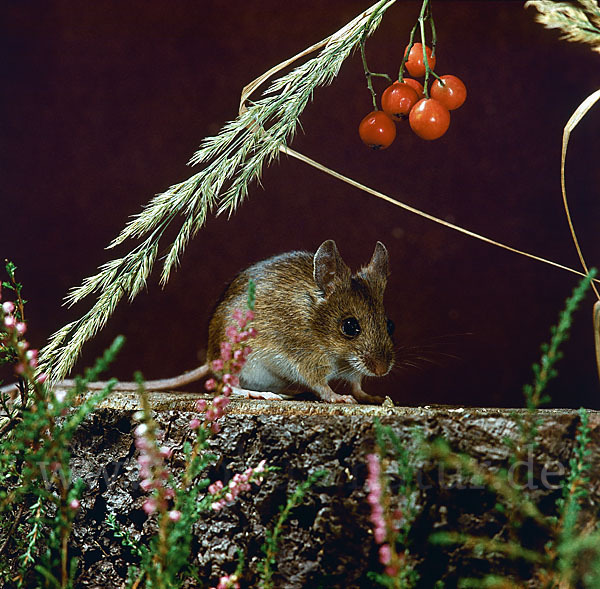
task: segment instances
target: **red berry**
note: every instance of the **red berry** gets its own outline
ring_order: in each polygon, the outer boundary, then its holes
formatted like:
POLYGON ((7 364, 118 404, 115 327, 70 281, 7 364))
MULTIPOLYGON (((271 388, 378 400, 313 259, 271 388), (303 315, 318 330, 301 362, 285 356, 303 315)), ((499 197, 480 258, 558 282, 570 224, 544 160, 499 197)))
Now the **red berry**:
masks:
POLYGON ((430 91, 431 97, 437 100, 449 110, 453 110, 458 108, 466 101, 467 91, 465 85, 458 77, 451 75, 440 76, 444 83, 443 86, 438 79, 433 83, 430 91))
MULTIPOLYGON (((408 54, 408 58, 405 64, 406 68, 411 75, 417 77, 424 76, 426 71, 423 55, 423 45, 420 43, 415 43, 408 54)), ((432 50, 426 45, 426 52, 428 64, 431 70, 435 69, 436 57, 432 55, 432 50)), ((408 49, 408 45, 405 50, 405 56, 408 49)))
POLYGON ((418 99, 416 91, 410 86, 404 83, 395 82, 383 92, 381 99, 381 105, 384 112, 394 120, 399 121, 407 118, 410 111, 418 99))
POLYGON ((373 111, 364 117, 359 126, 359 133, 360 137, 365 144, 374 150, 385 149, 394 141, 396 134, 396 126, 390 117, 382 111, 373 111))
POLYGON ((426 98, 419 101, 412 109, 409 116, 409 123, 413 131, 421 138, 427 140, 433 140, 442 136, 448 129, 450 122, 450 114, 447 108, 433 98, 426 98))
POLYGON ((406 77, 402 79, 404 83, 412 87, 416 91, 418 99, 419 100, 425 97, 423 85, 415 79, 411 78, 406 78, 406 77))

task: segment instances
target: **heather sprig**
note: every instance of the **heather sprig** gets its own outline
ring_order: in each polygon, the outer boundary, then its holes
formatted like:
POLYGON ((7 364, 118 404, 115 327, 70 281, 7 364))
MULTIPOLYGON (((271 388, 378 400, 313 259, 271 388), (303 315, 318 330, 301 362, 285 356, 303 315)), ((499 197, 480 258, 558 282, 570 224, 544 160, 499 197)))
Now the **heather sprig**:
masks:
POLYGON ((3 297, 2 288, 11 291, 14 295, 10 297, 15 299, 15 309, 14 311, 17 322, 25 322, 25 305, 27 302, 22 296, 22 291, 23 285, 17 281, 15 274, 18 267, 12 262, 7 260, 5 263, 5 269, 8 276, 8 281, 3 281, 0 290, 0 301, 3 297))
POLYGON ((145 492, 153 491, 152 495, 146 499, 143 505, 143 510, 149 515, 158 510, 163 513, 168 507, 168 502, 174 498, 175 492, 170 484, 171 474, 165 462, 172 456, 172 448, 159 444, 163 436, 152 416, 147 395, 141 392, 140 397, 142 401, 142 410, 133 416, 142 422, 134 429, 135 445, 139 452, 137 460, 139 468, 140 488, 145 492))
MULTIPOLYGON (((153 417, 147 394, 140 375, 135 376, 140 385, 139 394, 142 409, 134 417, 141 421, 134 431, 139 452, 138 459, 141 489, 152 494, 143 502, 143 509, 150 516, 156 513, 158 532, 152 539, 148 547, 138 546, 141 561, 136 586, 145 578, 145 586, 149 588, 167 588, 180 586, 183 571, 190 568, 189 558, 193 524, 208 510, 217 511, 233 503, 240 493, 250 490, 251 483, 260 484, 267 470, 264 460, 240 473, 235 474, 226 486, 221 480, 213 482, 200 478, 202 472, 217 458, 208 451, 208 438, 219 433, 221 428, 219 420, 224 414, 234 387, 239 383, 238 375, 251 351, 247 343, 257 333, 250 323, 254 317, 254 283, 250 281, 247 311, 234 310, 233 323, 226 329, 226 339, 221 345, 221 357, 212 364, 214 377, 206 381, 205 388, 214 395, 211 402, 201 399, 196 402, 196 408, 200 415, 191 419, 188 425, 193 435, 193 442, 187 441, 183 447, 186 467, 179 480, 175 480, 167 464, 173 450, 162 443, 162 433, 153 417), (202 497, 204 490, 209 491, 202 497)), ((220 578, 219 587, 236 587, 238 575, 220 578)), ((132 542, 119 529, 113 517, 113 529, 124 542, 132 542)))
MULTIPOLYGON (((600 531, 591 527, 582 527, 579 518, 581 502, 589 495, 590 448, 590 431, 587 411, 580 409, 580 419, 568 473, 562 484, 562 494, 556 503, 556 515, 547 516, 539 508, 524 491, 518 480, 510 479, 505 468, 495 472, 481 466, 475 458, 453 452, 445 441, 440 440, 428 445, 430 457, 471 475, 497 494, 499 512, 506 514, 509 539, 489 538, 454 532, 442 532, 432 535, 431 541, 443 545, 460 544, 479 554, 501 553, 510 558, 523 560, 533 566, 534 578, 543 586, 570 589, 580 585, 592 589, 600 579, 600 531), (540 552, 522 547, 518 533, 524 521, 530 517, 549 538, 540 552), (575 566, 586 554, 587 572, 580 578, 582 566, 575 566)), ((573 291, 559 317, 557 325, 552 327, 550 342, 542 345, 542 356, 539 364, 534 365, 534 383, 524 387, 526 415, 512 414, 518 425, 518 441, 504 440, 514 454, 510 460, 512 467, 523 460, 525 449, 534 449, 539 420, 536 411, 541 403, 548 401, 545 391, 549 381, 557 375, 556 364, 562 355, 560 347, 568 337, 574 312, 582 301, 596 272, 593 268, 573 291)), ((488 575, 482 579, 464 579, 464 587, 494 587, 513 586, 508 578, 488 575)))
MULTIPOLYGON (((416 488, 415 467, 415 454, 411 457, 408 451, 391 428, 382 426, 377 419, 374 424, 376 436, 376 452, 367 455, 367 487, 368 491, 367 500, 371 508, 370 518, 373 528, 374 539, 378 547, 379 559, 385 574, 369 573, 370 578, 387 587, 398 588, 407 588, 414 587, 419 578, 410 552, 408 535, 416 514, 415 507, 416 488), (391 493, 389 480, 382 467, 382 462, 395 460, 400 481, 400 486, 396 497, 391 493)), ((413 432, 415 442, 420 440, 420 433, 413 432)))
POLYGON ((211 404, 202 399, 198 400, 196 404, 197 410, 203 414, 204 419, 194 418, 190 423, 190 428, 196 430, 202 425, 207 428, 214 434, 219 433, 221 425, 218 421, 223 415, 229 403, 233 388, 239 386, 239 374, 252 350, 248 342, 257 335, 256 329, 250 324, 254 319, 254 299, 255 287, 254 282, 250 280, 248 288, 248 308, 244 311, 237 309, 232 313, 232 322, 225 330, 226 339, 220 345, 220 357, 212 361, 211 368, 214 376, 206 380, 205 389, 214 396, 211 404))
POLYGON ((286 522, 294 508, 301 504, 307 492, 316 482, 328 473, 324 470, 319 470, 311 474, 308 479, 299 484, 293 492, 288 497, 286 504, 281 506, 279 515, 272 531, 265 530, 265 542, 262 547, 264 557, 258 565, 260 577, 259 585, 260 589, 272 589, 273 585, 272 578, 278 550, 279 539, 282 532, 284 523, 286 522))
POLYGON ((512 451, 511 464, 523 462, 527 452, 536 448, 536 437, 540 423, 540 417, 535 413, 540 406, 548 403, 550 399, 546 392, 548 385, 558 374, 556 366, 563 356, 561 346, 568 340, 573 316, 586 294, 593 279, 597 272, 593 267, 587 276, 579 282, 573 290, 571 296, 567 298, 564 309, 560 313, 557 324, 551 327, 550 341, 542 344, 540 361, 532 366, 534 378, 532 383, 524 386, 523 391, 527 413, 512 413, 518 427, 519 435, 517 439, 505 438, 505 442, 512 451))
POLYGON ((558 516, 555 521, 556 538, 554 542, 549 543, 546 549, 552 554, 555 550, 558 557, 558 569, 563 583, 575 583, 574 573, 577 561, 586 552, 591 571, 595 568, 600 570, 600 530, 591 528, 581 531, 579 517, 581 510, 581 504, 589 495, 591 460, 591 451, 589 447, 591 440, 591 432, 589 424, 589 413, 582 407, 579 411, 579 424, 576 435, 573 454, 569 461, 570 470, 562 486, 562 495, 557 501, 558 516), (590 539, 596 540, 590 543, 590 539), (581 545, 585 546, 582 551, 581 545))
MULTIPOLYGON (((68 392, 62 389, 50 390, 45 384, 46 374, 37 372, 37 350, 31 348, 25 337, 27 326, 24 319, 24 300, 21 294, 22 286, 15 280, 15 265, 7 263, 9 282, 3 282, 4 291, 9 290, 16 296, 15 301, 4 300, 0 307, 0 357, 12 363, 19 382, 14 392, 2 393, 2 406, 5 413, 0 444, 0 515, 4 518, 14 518, 1 543, 2 548, 20 552, 14 562, 14 581, 18 587, 31 584, 35 573, 54 587, 71 587, 78 563, 70 554, 69 543, 73 522, 80 507, 80 499, 84 485, 81 479, 73 481, 71 476, 69 446, 76 428, 97 403, 109 394, 114 381, 110 381, 106 388, 74 408, 76 396, 81 395, 85 389, 86 379, 79 379, 76 388, 68 392)), ((103 357, 85 376, 95 378, 114 357, 124 341, 119 337, 103 357)))
POLYGON ((240 493, 251 490, 251 482, 259 485, 263 482, 265 469, 266 460, 261 460, 256 467, 249 467, 242 473, 236 473, 232 478, 230 482, 225 485, 219 480, 213 483, 208 488, 208 492, 214 497, 210 507, 215 511, 218 511, 232 504, 240 493))

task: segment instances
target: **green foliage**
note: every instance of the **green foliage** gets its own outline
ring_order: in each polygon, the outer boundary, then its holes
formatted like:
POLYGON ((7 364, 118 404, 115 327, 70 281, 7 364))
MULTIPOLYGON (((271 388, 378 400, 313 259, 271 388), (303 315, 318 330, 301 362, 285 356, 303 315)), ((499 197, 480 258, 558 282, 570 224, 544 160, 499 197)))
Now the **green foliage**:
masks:
MULTIPOLYGON (((562 484, 562 496, 556 501, 556 516, 545 516, 526 494, 520 480, 510 479, 505 469, 495 473, 483 471, 475 459, 453 452, 443 442, 432 445, 432 455, 454 466, 481 477, 487 486, 497 494, 499 511, 506 515, 510 538, 501 540, 456 533, 437 533, 432 536, 431 541, 440 544, 460 544, 482 555, 500 553, 512 559, 520 559, 534 565, 535 576, 540 581, 556 583, 548 586, 573 587, 582 582, 585 587, 593 588, 598 577, 595 571, 600 567, 600 532, 581 527, 579 519, 581 502, 589 495, 590 441, 589 415, 583 407, 579 412, 580 419, 568 473, 562 484), (520 543, 517 533, 527 518, 533 519, 549 538, 542 552, 526 549, 520 543), (577 566, 585 550, 592 564, 582 580, 578 578, 577 566)), ((539 424, 536 409, 549 398, 544 393, 549 381, 557 375, 556 364, 563 355, 559 348, 568 338, 574 312, 581 302, 596 272, 592 270, 573 291, 559 317, 557 325, 552 327, 550 342, 542 345, 540 362, 533 367, 534 383, 523 387, 527 411, 526 415, 514 414, 519 428, 518 442, 507 440, 507 445, 515 453, 511 460, 513 468, 523 457, 525 448, 533 449, 539 424)), ((482 579, 465 579, 462 587, 510 587, 512 581, 496 576, 487 576, 482 579)))
POLYGON ((14 556, 2 574, 5 578, 10 574, 11 579, 19 587, 31 585, 53 587, 71 587, 77 570, 77 562, 69 552, 69 539, 84 485, 82 479, 72 480, 69 464, 70 458, 69 446, 76 429, 97 404, 109 394, 115 381, 110 381, 105 389, 78 403, 79 397, 83 398, 87 382, 97 377, 112 361, 123 343, 123 338, 117 338, 113 344, 86 374, 86 378, 78 380, 75 388, 69 391, 52 391, 36 373, 36 352, 30 349, 23 336, 25 332, 24 311, 25 301, 22 297, 22 286, 15 278, 16 267, 9 262, 5 267, 10 280, 2 285, 16 296, 0 313, 1 324, 0 331, 0 356, 4 362, 13 363, 20 376, 18 385, 19 397, 3 392, 1 401, 5 414, 0 441, 0 541, 2 548, 14 556))
MULTIPOLYGON (((8 276, 8 281, 2 281, 0 291, 7 290, 14 294, 15 304, 15 308, 14 315, 17 322, 24 322, 24 307, 27 301, 22 298, 22 284, 18 282, 15 277, 15 272, 17 268, 13 263, 7 260, 5 264, 5 269, 8 276)), ((12 340, 0 337, 0 366, 4 364, 17 364, 19 354, 12 340)), ((4 403, 6 399, 2 399, 3 408, 6 412, 7 408, 4 403)))
POLYGON ((556 365, 563 355, 559 348, 568 339, 574 313, 587 293, 590 283, 598 272, 593 268, 588 275, 574 289, 571 295, 566 301, 565 307, 560 314, 557 325, 551 327, 551 338, 549 343, 542 344, 541 349, 542 354, 539 363, 533 364, 534 382, 525 386, 523 390, 527 409, 534 410, 550 400, 545 391, 549 383, 558 374, 556 365))
MULTIPOLYGON (((548 384, 557 374, 556 365, 562 355, 560 347, 568 337, 573 314, 585 295, 590 282, 595 274, 595 269, 574 289, 559 317, 557 325, 552 327, 550 342, 541 346, 542 358, 533 368, 534 378, 533 383, 524 387, 526 412, 512 414, 518 426, 518 439, 505 441, 513 453, 510 462, 511 469, 491 470, 471 456, 454 451, 444 439, 430 441, 416 440, 423 454, 430 460, 439 462, 478 485, 484 485, 496 495, 496 511, 506 519, 505 534, 496 533, 492 538, 456 531, 445 531, 432 534, 429 541, 440 546, 458 545, 469 550, 478 558, 502 554, 506 559, 528 563, 539 586, 572 589, 576 587, 597 588, 600 584, 600 531, 596 521, 586 523, 581 521, 581 505, 589 496, 591 462, 589 414, 585 409, 579 409, 579 422, 567 476, 562 483, 562 493, 556 504, 555 515, 548 515, 542 512, 525 490, 527 486, 514 472, 527 450, 533 452, 539 419, 536 411, 539 405, 548 401, 545 391, 548 384), (524 523, 532 522, 549 538, 541 551, 524 546, 518 535, 524 523)), ((406 482, 401 485, 398 495, 405 496, 411 492, 412 471, 411 456, 392 430, 374 422, 380 459, 391 456, 398 461, 398 472, 406 482)), ((487 574, 482 578, 462 578, 458 587, 511 588, 519 586, 513 578, 487 574)), ((375 580, 389 587, 412 587, 401 578, 400 570, 396 576, 372 575, 375 580)), ((398 540, 407 543, 409 538, 411 520, 398 536, 398 540)))
POLYGON ((386 519, 387 539, 391 549, 392 568, 396 560, 402 563, 395 574, 369 572, 369 577, 383 586, 400 589, 409 589, 416 586, 419 576, 409 549, 410 544, 409 535, 413 523, 417 515, 416 500, 418 493, 416 461, 423 455, 421 451, 423 435, 419 428, 413 428, 411 435, 412 444, 409 448, 400 439, 390 426, 383 426, 376 418, 374 425, 376 440, 376 447, 381 463, 390 460, 395 464, 399 482, 396 494, 394 509, 402 513, 400 519, 391 517, 392 508, 390 500, 389 482, 385 476, 380 477, 383 489, 382 500, 386 519))
POLYGON ((22 296, 22 291, 23 285, 16 280, 15 273, 18 267, 8 259, 5 263, 5 269, 8 276, 8 281, 2 281, 2 288, 11 291, 14 295, 16 307, 15 314, 17 321, 25 321, 24 308, 27 301, 22 296))
POLYGON ((306 481, 299 484, 293 492, 289 495, 285 505, 280 506, 280 513, 272 531, 265 530, 265 541, 262 547, 264 557, 258 566, 260 576, 259 587, 262 589, 271 589, 274 587, 272 579, 278 549, 279 540, 285 523, 289 517, 293 509, 301 504, 307 492, 316 482, 328 473, 324 470, 320 470, 311 474, 306 481))
POLYGON ((247 307, 250 310, 254 310, 255 304, 255 298, 256 286, 254 280, 250 279, 248 283, 247 307))
POLYGON ((129 548, 133 554, 139 557, 143 557, 143 552, 142 548, 131 536, 130 532, 125 528, 121 527, 117 521, 114 513, 108 513, 107 516, 106 521, 114 536, 118 538, 123 546, 129 548))

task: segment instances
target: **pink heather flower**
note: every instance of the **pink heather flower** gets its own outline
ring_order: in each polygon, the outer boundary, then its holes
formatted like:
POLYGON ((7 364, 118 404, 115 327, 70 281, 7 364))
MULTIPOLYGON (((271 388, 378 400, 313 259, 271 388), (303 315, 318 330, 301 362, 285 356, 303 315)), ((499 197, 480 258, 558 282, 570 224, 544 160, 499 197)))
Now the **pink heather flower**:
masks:
POLYGON ((7 301, 2 304, 3 311, 7 314, 11 314, 14 311, 15 307, 14 303, 11 301, 7 301))
POLYGON ((381 544, 385 541, 386 537, 386 533, 385 528, 378 526, 374 528, 374 538, 377 544, 381 544))
POLYGON ((214 391, 216 389, 217 383, 215 379, 213 378, 209 378, 205 383, 204 385, 206 390, 210 392, 210 391, 214 391))
POLYGON ((149 478, 145 478, 140 482, 140 486, 144 492, 146 492, 150 491, 153 487, 153 483, 149 478))
POLYGON ((230 342, 222 342, 220 345, 221 357, 225 362, 231 359, 232 344, 230 342))
POLYGON ((224 576, 220 577, 219 582, 216 588, 211 589, 238 589, 241 587, 237 581, 237 575, 233 574, 229 576, 224 576))
POLYGON ((231 325, 226 328, 225 333, 226 337, 231 341, 236 341, 236 340, 238 333, 237 329, 233 326, 231 325))
POLYGON ((170 487, 166 487, 164 490, 164 498, 168 500, 173 499, 175 496, 175 490, 170 487))
POLYGON ((207 407, 207 403, 206 400, 202 399, 200 399, 196 401, 196 407, 197 411, 202 412, 204 412, 205 411, 207 407))
POLYGON ((214 495, 215 494, 216 494, 223 489, 223 485, 222 481, 219 480, 209 486, 208 489, 209 493, 214 495))
POLYGON ((177 510, 171 510, 168 515, 169 519, 174 522, 176 522, 180 520, 181 516, 181 512, 177 510))
POLYGON ((143 505, 142 508, 146 513, 148 515, 150 515, 155 512, 158 506, 157 503, 156 499, 153 497, 147 498, 143 505))
POLYGON ((224 360, 220 358, 215 360, 212 363, 212 367, 215 372, 218 372, 222 370, 224 366, 224 360))
POLYGON ((25 365, 22 363, 18 363, 15 367, 15 372, 20 375, 24 373, 25 371, 25 365))
POLYGON ((264 458, 263 461, 262 459, 254 470, 254 472, 259 473, 264 472, 265 470, 266 461, 264 458))
POLYGON ((232 393, 233 392, 231 387, 228 385, 224 385, 221 391, 224 396, 229 397, 232 393))
POLYGON ((152 461, 151 457, 147 454, 140 454, 137 460, 139 465, 142 466, 148 466, 150 465, 152 461))
POLYGON ((135 436, 139 438, 143 436, 147 433, 148 429, 147 425, 144 423, 138 425, 134 431, 135 436))
POLYGON ((4 321, 5 326, 10 329, 14 327, 16 323, 16 319, 12 316, 8 315, 10 316, 5 316, 4 321))
POLYGON ((173 451, 172 448, 166 446, 162 446, 159 451, 161 457, 168 459, 172 456, 173 451))
POLYGON ((48 377, 47 373, 43 372, 39 374, 37 378, 37 382, 41 384, 45 382, 46 381, 48 377))
POLYGON ((223 396, 218 396, 213 399, 213 404, 218 408, 222 408, 226 407, 229 403, 230 401, 227 397, 223 396))
POLYGON ((249 322, 254 320, 255 316, 254 312, 250 309, 246 311, 246 316, 245 314, 246 320, 246 322, 249 322))
POLYGON ((238 386, 239 382, 239 380, 237 376, 228 373, 224 375, 222 379, 224 383, 233 386, 238 386))
POLYGON ((201 422, 199 419, 195 418, 193 418, 189 423, 189 425, 190 429, 194 430, 199 428, 201 424, 201 422))
POLYGON ((211 423, 210 428, 212 432, 212 433, 216 434, 220 432, 221 431, 221 427, 220 423, 216 422, 211 423))
POLYGON ((398 573, 399 572, 397 567, 395 566, 389 566, 385 568, 385 574, 391 577, 397 577, 398 573))
POLYGON ((211 503, 211 508, 215 511, 219 511, 221 508, 222 510, 223 504, 219 501, 211 503))
POLYGON ((387 565, 390 564, 391 560, 391 549, 389 544, 382 544, 379 549, 379 557, 380 561, 383 565, 387 565))
POLYGON ((23 322, 17 322, 15 326, 17 333, 22 336, 23 335, 24 335, 27 329, 27 327, 25 323, 23 322))
POLYGON ((148 440, 142 437, 139 437, 135 439, 135 445, 138 450, 142 451, 146 451, 148 450, 150 446, 148 440))
POLYGON ((76 499, 71 500, 69 504, 69 507, 73 510, 78 510, 80 507, 80 502, 79 500, 75 498, 76 499))

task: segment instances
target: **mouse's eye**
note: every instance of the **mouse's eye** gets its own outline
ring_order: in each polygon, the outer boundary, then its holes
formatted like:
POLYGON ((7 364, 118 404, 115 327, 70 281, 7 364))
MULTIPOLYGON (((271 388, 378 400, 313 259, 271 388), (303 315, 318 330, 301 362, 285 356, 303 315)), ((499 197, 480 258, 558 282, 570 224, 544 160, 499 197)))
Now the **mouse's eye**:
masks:
POLYGON ((394 323, 391 319, 387 319, 387 323, 386 325, 387 331, 390 336, 392 336, 395 330, 395 325, 394 323))
POLYGON ((358 321, 355 317, 349 317, 342 320, 341 325, 341 331, 346 337, 353 338, 357 336, 361 333, 361 329, 360 325, 358 321))

